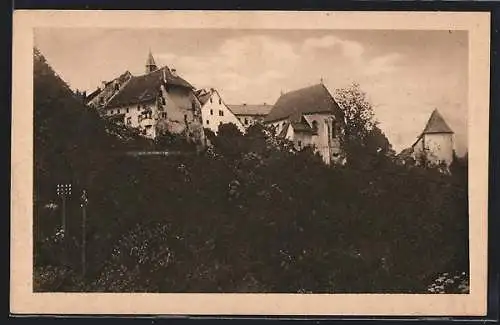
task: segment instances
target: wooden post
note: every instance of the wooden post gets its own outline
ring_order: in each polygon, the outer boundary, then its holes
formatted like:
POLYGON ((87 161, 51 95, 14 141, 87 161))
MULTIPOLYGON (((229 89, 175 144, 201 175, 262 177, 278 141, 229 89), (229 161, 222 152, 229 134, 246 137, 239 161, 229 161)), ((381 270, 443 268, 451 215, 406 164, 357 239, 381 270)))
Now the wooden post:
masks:
POLYGON ((82 273, 82 277, 85 277, 86 271, 86 217, 87 219, 86 212, 87 202, 88 202, 85 189, 84 191, 83 189, 81 208, 82 206, 82 238, 81 253, 82 273))
POLYGON ((65 238, 67 234, 66 233, 66 196, 64 193, 62 196, 62 229, 64 233, 65 238))

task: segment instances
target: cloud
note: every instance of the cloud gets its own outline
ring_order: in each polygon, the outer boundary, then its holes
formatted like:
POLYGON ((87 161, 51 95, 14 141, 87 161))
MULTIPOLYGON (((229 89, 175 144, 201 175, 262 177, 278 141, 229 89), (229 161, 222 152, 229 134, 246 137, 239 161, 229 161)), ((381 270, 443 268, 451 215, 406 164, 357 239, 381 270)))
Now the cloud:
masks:
POLYGON ((173 53, 160 53, 156 55, 159 64, 177 68, 178 73, 198 87, 214 87, 220 89, 223 96, 228 96, 230 101, 236 102, 246 100, 250 102, 251 98, 239 98, 249 90, 255 94, 269 92, 269 87, 278 80, 290 76, 300 62, 301 56, 291 44, 282 40, 268 36, 253 35, 244 37, 232 38, 223 41, 216 51, 185 56, 178 56, 173 53))
POLYGON ((315 51, 319 49, 330 49, 338 47, 345 57, 354 60, 360 60, 364 54, 365 50, 362 44, 354 41, 349 40, 345 40, 334 36, 326 36, 318 38, 310 38, 305 40, 302 46, 302 53, 310 53, 315 51))
POLYGON ((402 55, 398 53, 390 53, 385 55, 376 57, 368 61, 365 68, 364 73, 371 76, 380 74, 391 73, 397 69, 397 63, 401 61, 402 55))

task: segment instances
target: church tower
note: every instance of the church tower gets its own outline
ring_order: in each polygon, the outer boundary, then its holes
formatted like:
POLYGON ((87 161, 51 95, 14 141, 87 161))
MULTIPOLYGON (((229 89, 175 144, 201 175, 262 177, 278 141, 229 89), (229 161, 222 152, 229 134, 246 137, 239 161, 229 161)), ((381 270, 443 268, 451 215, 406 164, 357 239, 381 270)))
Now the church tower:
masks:
POLYGON ((152 54, 150 49, 146 63, 146 69, 145 73, 147 74, 151 72, 155 71, 158 69, 155 62, 152 54))

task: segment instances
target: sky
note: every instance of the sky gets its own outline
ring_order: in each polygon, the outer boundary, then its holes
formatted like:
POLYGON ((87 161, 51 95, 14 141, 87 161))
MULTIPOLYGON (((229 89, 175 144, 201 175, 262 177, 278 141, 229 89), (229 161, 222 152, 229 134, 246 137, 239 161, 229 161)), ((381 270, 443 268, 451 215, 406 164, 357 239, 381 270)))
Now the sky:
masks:
POLYGON ((249 30, 227 29, 156 29, 45 28, 35 30, 35 44, 58 74, 74 89, 93 91, 104 81, 109 81, 127 70, 136 75, 144 74, 147 55, 150 49, 158 66, 167 65, 197 88, 216 87, 227 104, 274 104, 281 93, 323 82, 333 95, 337 88, 345 88, 354 82, 359 83, 373 105, 376 119, 396 151, 411 146, 424 127, 432 111, 437 108, 455 133, 454 143, 458 154, 464 154, 467 148, 468 68, 468 35, 466 31, 342 30, 249 30))

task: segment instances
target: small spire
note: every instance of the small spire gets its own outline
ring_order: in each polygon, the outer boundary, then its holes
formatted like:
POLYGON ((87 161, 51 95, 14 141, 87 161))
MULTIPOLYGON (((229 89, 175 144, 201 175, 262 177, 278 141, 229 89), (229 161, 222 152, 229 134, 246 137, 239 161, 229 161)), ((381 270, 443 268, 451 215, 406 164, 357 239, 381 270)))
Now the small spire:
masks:
POLYGON ((146 73, 149 73, 154 71, 158 69, 157 68, 154 58, 152 54, 151 49, 149 49, 148 56, 146 63, 146 73))
POLYGON ((324 80, 322 76, 320 79, 320 83, 323 84, 324 84, 324 80))

